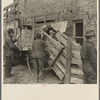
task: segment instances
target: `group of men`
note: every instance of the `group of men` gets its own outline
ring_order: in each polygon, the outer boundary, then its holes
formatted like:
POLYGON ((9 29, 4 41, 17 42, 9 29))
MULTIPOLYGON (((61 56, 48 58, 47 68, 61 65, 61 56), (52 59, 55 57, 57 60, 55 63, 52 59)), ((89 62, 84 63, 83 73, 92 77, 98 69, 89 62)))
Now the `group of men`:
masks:
MULTIPOLYGON (((31 55, 33 66, 33 73, 35 74, 36 82, 40 82, 41 80, 40 76, 41 77, 42 76, 44 68, 44 58, 45 60, 47 56, 50 56, 48 51, 47 48, 44 37, 46 36, 44 36, 42 37, 41 33, 38 29, 34 31, 35 36, 34 39, 35 39, 32 45, 31 55)), ((11 74, 12 66, 12 65, 14 58, 13 60, 14 54, 14 50, 17 49, 18 49, 18 48, 15 43, 16 43, 18 38, 20 37, 18 35, 15 39, 14 34, 14 30, 11 28, 9 28, 8 31, 8 37, 5 42, 4 47, 4 55, 6 59, 5 70, 5 78, 10 78, 14 75, 11 74)), ((49 35, 50 30, 54 31, 55 32, 57 31, 55 30, 50 26, 52 25, 48 25, 45 27, 44 25, 42 29, 44 31, 49 35)))
MULTIPOLYGON (((86 37, 86 41, 83 45, 81 49, 81 57, 83 64, 83 69, 82 69, 84 73, 84 83, 87 84, 96 84, 97 82, 97 52, 95 47, 94 44, 95 35, 93 30, 89 31, 87 31, 85 37, 86 37)), ((35 73, 36 82, 41 82, 42 76, 44 69, 44 60, 47 55, 45 54, 48 54, 49 55, 46 44, 44 39, 41 38, 41 34, 39 30, 38 30, 36 31, 35 32, 35 39, 32 45, 31 56, 32 57, 33 69, 34 75, 35 73)), ((18 35, 17 38, 12 38, 14 37, 14 33, 13 29, 9 28, 11 29, 8 29, 8 31, 9 39, 6 39, 4 47, 4 56, 6 57, 5 74, 5 78, 9 78, 13 76, 11 73, 13 59, 14 53, 14 49, 19 48, 17 47, 16 47, 15 43, 19 37, 18 35)), ((52 25, 48 25, 46 26, 45 26, 41 29, 44 31, 49 35, 50 30, 54 31, 56 33, 58 32, 50 26, 52 25)))

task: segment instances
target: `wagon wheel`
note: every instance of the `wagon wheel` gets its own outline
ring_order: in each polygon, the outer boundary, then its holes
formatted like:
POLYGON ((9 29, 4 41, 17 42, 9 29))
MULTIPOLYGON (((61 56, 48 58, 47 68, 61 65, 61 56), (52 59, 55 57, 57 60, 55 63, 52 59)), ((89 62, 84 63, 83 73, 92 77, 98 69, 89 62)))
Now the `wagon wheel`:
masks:
POLYGON ((29 54, 27 54, 27 63, 28 69, 32 76, 34 76, 34 73, 32 72, 31 63, 32 65, 31 60, 29 54))

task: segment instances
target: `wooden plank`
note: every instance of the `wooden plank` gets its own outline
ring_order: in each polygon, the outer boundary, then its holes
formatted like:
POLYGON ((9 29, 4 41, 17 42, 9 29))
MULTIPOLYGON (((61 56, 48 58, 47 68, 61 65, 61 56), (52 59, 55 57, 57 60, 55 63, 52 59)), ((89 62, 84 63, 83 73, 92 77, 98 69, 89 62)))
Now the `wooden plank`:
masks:
POLYGON ((63 46, 55 40, 42 30, 41 30, 44 34, 45 36, 46 34, 47 38, 57 46, 61 48, 64 48, 64 46, 63 46))
POLYGON ((46 38, 46 41, 49 41, 50 44, 53 44, 51 45, 57 49, 58 50, 62 48, 59 46, 54 42, 50 39, 47 40, 46 38))
MULTIPOLYGON (((14 20, 14 17, 10 17, 8 18, 7 19, 7 23, 8 23, 14 20)), ((17 14, 15 19, 18 19, 18 15, 17 14)), ((5 21, 6 19, 7 18, 4 19, 5 21)))
POLYGON ((70 83, 71 73, 71 55, 72 47, 71 49, 72 44, 72 40, 69 36, 67 43, 68 42, 67 54, 66 65, 66 72, 64 82, 65 84, 69 84, 70 83))
MULTIPOLYGON (((9 16, 11 14, 15 14, 13 13, 18 12, 18 10, 14 11, 16 10, 10 10, 11 11, 8 11, 7 15, 9 16)), ((6 13, 4 13, 3 16, 4 18, 6 15, 6 13)))
POLYGON ((61 49, 55 58, 50 66, 51 67, 53 67, 56 62, 58 58, 61 54, 63 50, 64 49, 61 49))
POLYGON ((83 72, 82 69, 78 68, 71 68, 71 74, 77 74, 82 76, 83 75, 85 74, 83 72))
POLYGON ((52 68, 56 74, 60 79, 61 80, 62 80, 64 76, 65 75, 61 73, 57 67, 58 66, 55 66, 52 68))
MULTIPOLYGON (((50 52, 51 50, 53 54, 56 55, 59 53, 57 52, 61 49, 58 49, 51 44, 48 44, 48 47, 47 47, 50 52)), ((64 53, 65 48, 62 52, 62 57, 61 55, 62 60, 65 59, 66 59, 66 55, 65 54, 67 53, 64 53)))
POLYGON ((16 31, 16 21, 15 23, 16 18, 15 9, 16 11, 15 2, 14 5, 14 31, 17 36, 16 31))
MULTIPOLYGON (((66 58, 64 58, 61 54, 59 58, 58 59, 58 60, 61 64, 62 66, 66 68, 66 58)), ((55 57, 58 53, 57 50, 54 54, 54 49, 50 48, 53 49, 49 51, 51 56, 54 55, 55 57), (52 52, 53 52, 53 53, 52 54, 52 52)), ((56 50, 56 49, 55 48, 55 50, 56 50)))
POLYGON ((64 38, 67 40, 69 37, 65 34, 61 34, 63 37, 64 38))
POLYGON ((35 22, 34 24, 35 17, 31 17, 32 19, 32 37, 33 37, 32 42, 33 44, 34 38, 34 26, 35 22))
MULTIPOLYGON (((51 46, 49 45, 51 44, 47 44, 54 49, 55 51, 55 52, 57 51, 53 48, 55 47, 57 50, 61 49, 59 46, 49 39, 46 41, 49 41, 54 47, 51 46)), ((66 59, 66 50, 64 49, 62 53, 62 54, 66 59)), ((51 49, 50 47, 49 49, 51 49)), ((52 51, 53 51, 53 50, 52 49, 52 51)))
MULTIPOLYGON (((48 47, 47 47, 50 52, 51 50, 51 54, 52 52, 55 56, 59 53, 58 52, 60 49, 59 50, 50 43, 47 43, 49 41, 46 42, 47 44, 48 47)), ((58 60, 64 65, 67 65, 65 64, 66 60, 66 54, 67 56, 65 48, 62 52, 62 54, 59 58, 58 60)))
POLYGON ((74 41, 72 41, 72 50, 76 51, 80 51, 81 47, 79 44, 74 41))
MULTIPOLYGON (((61 49, 62 49, 57 47, 57 46, 54 45, 53 42, 50 41, 51 44, 47 44, 48 45, 48 49, 55 53, 56 55, 57 51, 59 51, 61 49), (51 45, 52 44, 52 45, 51 45)), ((66 49, 63 50, 62 55, 64 57, 66 58, 66 49)))
POLYGON ((29 50, 27 49, 32 48, 33 39, 33 35, 35 34, 32 34, 32 30, 28 30, 27 27, 24 29, 22 29, 21 35, 21 39, 20 44, 22 45, 23 49, 21 50, 29 50))
POLYGON ((58 39, 57 40, 61 42, 61 44, 63 44, 66 48, 67 46, 67 40, 62 36, 60 32, 58 33, 54 36, 58 39))
POLYGON ((72 50, 72 57, 74 58, 81 59, 80 51, 76 51, 72 50))
MULTIPOLYGON (((59 61, 58 61, 54 64, 57 65, 60 70, 64 75, 66 71, 65 70, 64 65, 63 67, 59 61)), ((52 61, 53 62, 53 61, 55 58, 52 54, 50 57, 52 61)), ((50 67, 52 67, 51 65, 50 67)), ((52 64, 52 63, 51 63, 51 64, 52 64)))
POLYGON ((21 39, 20 30, 18 27, 16 33, 18 35, 20 35, 20 36, 17 41, 17 46, 20 47, 20 37, 21 39))
POLYGON ((13 7, 13 6, 18 4, 18 2, 14 2, 16 3, 12 3, 4 8, 3 11, 5 11, 5 10, 10 8, 13 7))
MULTIPOLYGON (((53 69, 56 74, 60 79, 61 81, 64 76, 64 74, 58 66, 59 65, 55 64, 54 67, 50 67, 48 68, 53 69)), ((48 63, 49 63, 50 66, 53 60, 51 58, 48 63)))
POLYGON ((71 60, 71 64, 75 64, 79 66, 80 67, 82 67, 83 64, 81 59, 73 58, 72 56, 71 60))
POLYGON ((69 83, 80 84, 84 84, 84 81, 85 80, 81 79, 75 77, 71 77, 71 82, 69 83))
POLYGON ((54 29, 58 30, 62 33, 66 32, 67 25, 67 21, 61 21, 63 22, 59 22, 51 24, 51 25, 54 29))

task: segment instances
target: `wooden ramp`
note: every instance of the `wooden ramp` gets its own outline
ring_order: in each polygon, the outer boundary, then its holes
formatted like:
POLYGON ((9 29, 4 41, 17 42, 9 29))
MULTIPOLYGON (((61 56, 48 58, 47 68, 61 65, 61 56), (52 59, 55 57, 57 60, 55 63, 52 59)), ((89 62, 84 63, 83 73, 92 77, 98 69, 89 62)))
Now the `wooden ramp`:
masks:
MULTIPOLYGON (((66 25, 66 27, 64 27, 64 30, 61 26, 63 26, 63 23, 61 22, 62 23, 58 22, 60 23, 55 24, 57 23, 52 24, 54 25, 50 24, 57 30, 57 28, 61 29, 62 32, 58 32, 55 37, 56 38, 53 38, 43 31, 43 33, 47 36, 46 40, 46 44, 47 44, 50 55, 50 59, 48 60, 49 66, 49 67, 53 69, 56 74, 59 78, 61 80, 63 79, 67 72, 66 70, 68 69, 69 65, 68 61, 67 63, 68 60, 67 60, 70 54, 68 54, 69 46, 68 41, 72 39, 64 34, 63 33, 65 29, 66 31, 67 26, 67 22, 66 25), (56 29, 55 27, 56 25, 56 29)), ((64 24, 65 26, 65 21, 64 24)))
POLYGON ((59 78, 61 81, 64 77, 64 82, 65 84, 69 83, 76 84, 83 84, 84 82, 83 76, 83 72, 82 69, 83 65, 81 60, 80 51, 81 46, 74 41, 72 41, 71 37, 68 37, 68 36, 64 34, 66 30, 67 26, 67 21, 63 21, 65 22, 60 22, 52 24, 50 25, 57 30, 59 29, 60 32, 57 33, 55 37, 56 38, 53 38, 45 33, 44 31, 44 33, 47 37, 46 41, 48 48, 48 49, 50 53, 50 59, 48 61, 50 68, 52 68, 56 74, 59 78))

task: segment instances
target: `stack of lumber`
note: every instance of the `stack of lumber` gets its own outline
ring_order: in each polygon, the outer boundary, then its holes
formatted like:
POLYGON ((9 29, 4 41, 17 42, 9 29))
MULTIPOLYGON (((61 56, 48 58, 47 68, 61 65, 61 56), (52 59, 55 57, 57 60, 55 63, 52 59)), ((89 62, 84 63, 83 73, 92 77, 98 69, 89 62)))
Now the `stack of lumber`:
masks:
POLYGON ((56 36, 57 40, 54 39, 48 35, 44 32, 44 33, 47 37, 46 40, 46 44, 47 44, 50 55, 50 60, 49 58, 48 62, 50 66, 50 68, 52 68, 61 81, 64 77, 66 72, 66 65, 67 53, 66 48, 67 50, 67 38, 66 38, 61 34, 59 34, 56 36), (58 38, 60 37, 63 39, 58 38), (65 41, 62 41, 63 40, 65 41))
MULTIPOLYGON (((79 84, 83 84, 84 83, 83 78, 83 73, 82 69, 83 65, 81 59, 80 52, 81 46, 77 43, 74 41, 73 40, 71 46, 72 44, 71 56, 71 82, 69 83, 79 84)), ((55 29, 61 31, 59 32, 64 33, 66 31, 67 25, 67 21, 62 21, 64 22, 60 22, 52 24, 52 25, 55 29)), ((62 43, 66 45, 64 45, 67 49, 68 45, 66 43, 69 41, 67 40, 69 37, 68 38, 65 34, 57 34, 57 36, 56 36, 58 40, 62 41, 62 43), (66 39, 65 41, 61 36, 62 35, 64 35, 62 36, 66 38, 66 39)), ((66 63, 66 68, 67 66, 67 61, 66 63)), ((66 56, 68 56, 67 53, 66 56)))
POLYGON ((47 36, 46 40, 46 44, 47 44, 50 55, 50 60, 49 58, 48 63, 50 67, 51 68, 52 68, 61 81, 66 75, 70 74, 72 75, 68 75, 72 77, 71 78, 70 83, 75 84, 79 84, 83 83, 83 78, 82 65, 83 67, 80 55, 80 50, 81 46, 75 42, 73 40, 71 43, 68 42, 71 41, 71 37, 69 37, 63 33, 66 31, 67 25, 67 21, 63 21, 65 22, 60 22, 52 24, 51 24, 53 28, 57 30, 59 29, 59 31, 55 36, 55 38, 51 38, 53 37, 48 35, 44 32, 42 33, 45 34, 47 36), (68 48, 73 47, 70 49, 68 48), (71 45, 70 47, 69 44, 71 45), (70 52, 72 53, 67 53, 70 52), (71 72, 68 72, 69 71, 71 72))
POLYGON ((82 69, 83 65, 81 59, 80 52, 81 46, 75 42, 73 40, 72 42, 72 51, 71 64, 71 83, 76 84, 83 84, 84 82, 83 77, 83 73, 82 69))

